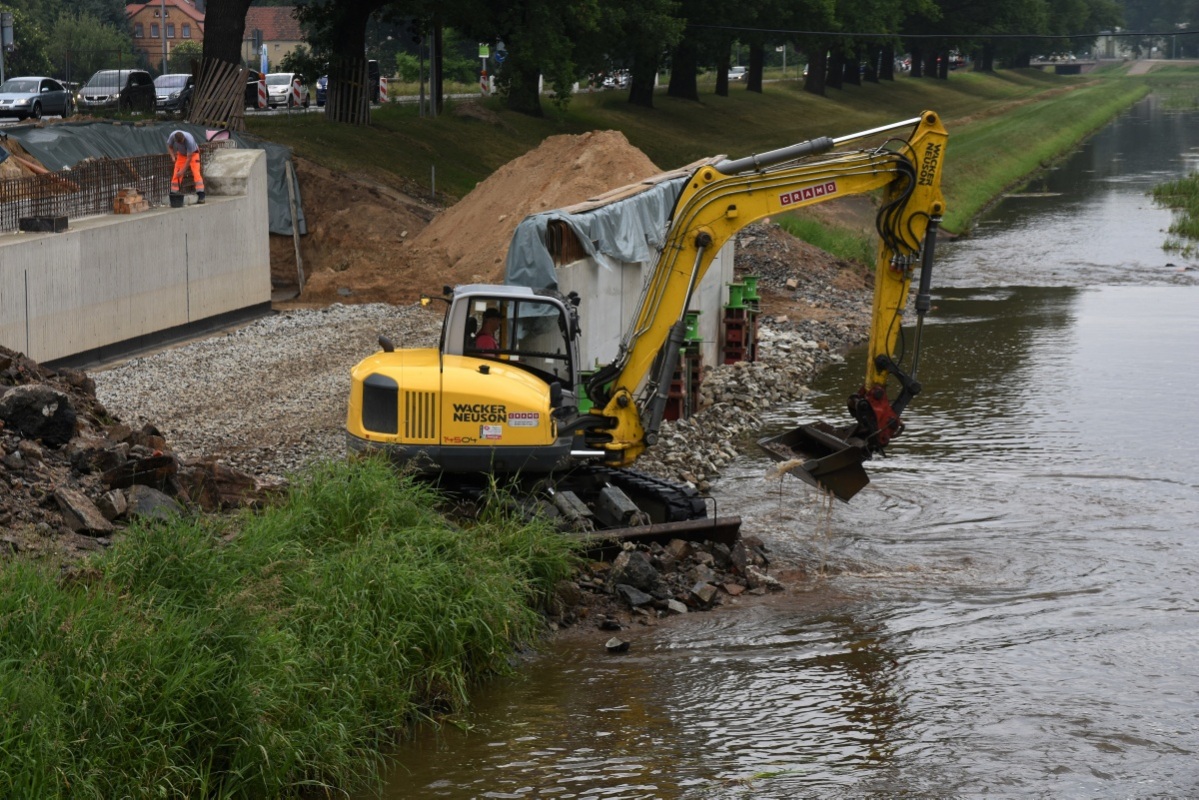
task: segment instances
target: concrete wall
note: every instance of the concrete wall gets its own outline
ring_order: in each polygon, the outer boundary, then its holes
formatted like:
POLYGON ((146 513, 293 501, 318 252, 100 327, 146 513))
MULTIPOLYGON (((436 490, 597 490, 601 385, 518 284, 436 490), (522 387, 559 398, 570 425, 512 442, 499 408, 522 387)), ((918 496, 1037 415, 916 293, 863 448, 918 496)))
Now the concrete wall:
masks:
MULTIPOLYGON (((591 259, 584 259, 558 268, 559 289, 564 294, 574 291, 580 295, 580 324, 583 332, 580 357, 582 368, 588 371, 598 364, 607 364, 616 357, 622 337, 632 323, 638 301, 653 264, 623 264, 618 269, 606 269, 591 259)), ((700 310, 699 328, 703 341, 703 363, 709 365, 721 363, 724 305, 728 303, 728 284, 734 280, 733 239, 717 255, 695 294, 689 310, 700 310)))
POLYGON ((0 236, 0 344, 40 362, 65 359, 187 328, 196 323, 271 302, 266 157, 264 151, 224 149, 215 152, 205 172, 207 203, 178 209, 160 208, 129 215, 109 215, 70 220, 68 230, 60 233, 20 233, 0 236))

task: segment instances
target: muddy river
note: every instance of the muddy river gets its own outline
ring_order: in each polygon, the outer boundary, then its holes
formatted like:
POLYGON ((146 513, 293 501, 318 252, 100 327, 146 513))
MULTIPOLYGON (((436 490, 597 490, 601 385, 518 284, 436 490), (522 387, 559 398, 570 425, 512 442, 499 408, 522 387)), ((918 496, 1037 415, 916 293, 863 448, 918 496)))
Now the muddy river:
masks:
MULTIPOLYGON (((400 752, 384 798, 826 798, 875 796, 1105 797, 1199 796, 1199 406, 1188 385, 1199 347, 1199 267, 1161 249, 1170 217, 1144 194, 1153 184, 1187 173, 1199 156, 1199 112, 1168 112, 1151 98, 1095 136, 1073 158, 991 212, 970 238, 939 246, 934 312, 926 326, 920 377, 926 389, 907 412, 908 431, 893 444, 888 458, 867 464, 873 483, 850 503, 830 506, 798 480, 767 481, 768 461, 752 454, 726 473, 717 491, 776 552, 824 571, 811 589, 631 632, 629 653, 609 657, 598 638, 565 637, 510 678, 486 686, 463 726, 422 733, 400 752)), ((861 355, 852 353, 846 366, 828 371, 810 402, 779 410, 770 423, 779 429, 813 419, 842 420, 844 395, 858 386, 861 355)))

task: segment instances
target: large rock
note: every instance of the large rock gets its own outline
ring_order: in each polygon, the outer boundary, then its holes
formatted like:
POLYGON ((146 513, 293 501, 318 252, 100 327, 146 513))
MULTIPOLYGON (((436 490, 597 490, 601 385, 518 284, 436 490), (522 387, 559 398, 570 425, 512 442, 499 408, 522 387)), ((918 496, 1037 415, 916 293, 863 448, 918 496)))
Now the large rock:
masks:
POLYGON ((653 593, 658 587, 660 582, 660 576, 649 556, 645 552, 638 550, 627 550, 622 552, 614 559, 609 576, 609 580, 612 585, 623 584, 633 587, 643 592, 653 593))
POLYGON ((60 487, 55 490, 54 496, 62 512, 64 522, 72 531, 94 535, 106 535, 112 533, 113 527, 111 523, 91 500, 80 491, 67 487, 60 487))
POLYGON ((0 418, 6 426, 18 431, 24 438, 41 440, 47 446, 57 448, 67 443, 75 434, 77 415, 68 395, 43 384, 30 384, 9 388, 0 399, 0 418))
POLYGON ((184 513, 184 507, 168 495, 149 486, 136 484, 129 487, 127 494, 128 507, 127 514, 132 519, 166 520, 174 516, 178 516, 184 513))

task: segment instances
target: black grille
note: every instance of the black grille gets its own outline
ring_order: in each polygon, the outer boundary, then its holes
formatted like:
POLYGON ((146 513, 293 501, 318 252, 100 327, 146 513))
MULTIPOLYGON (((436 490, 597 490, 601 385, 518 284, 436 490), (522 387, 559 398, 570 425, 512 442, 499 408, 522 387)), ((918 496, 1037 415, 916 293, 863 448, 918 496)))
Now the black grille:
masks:
POLYGON ((377 374, 371 374, 363 382, 362 417, 363 427, 367 430, 379 433, 394 434, 398 432, 398 384, 394 379, 377 374))

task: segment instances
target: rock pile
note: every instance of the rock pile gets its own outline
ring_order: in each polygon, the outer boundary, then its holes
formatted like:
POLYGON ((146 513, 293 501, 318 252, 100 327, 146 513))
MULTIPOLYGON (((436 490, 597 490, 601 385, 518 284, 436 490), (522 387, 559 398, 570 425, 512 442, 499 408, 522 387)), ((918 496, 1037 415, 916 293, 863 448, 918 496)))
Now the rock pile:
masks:
POLYGON ((156 428, 148 424, 136 431, 111 415, 96 398, 94 381, 81 371, 48 369, 16 352, 0 347, 0 488, 0 538, 5 552, 70 557, 105 547, 129 520, 161 517, 192 507, 212 511, 262 502, 271 488, 210 458, 178 460, 156 428))
POLYGON ((777 318, 765 317, 760 329, 761 355, 757 361, 714 366, 705 370, 700 390, 700 412, 689 418, 663 423, 659 445, 649 450, 637 463, 637 468, 662 477, 685 482, 706 493, 723 467, 739 457, 738 443, 762 426, 759 414, 805 396, 811 379, 825 366, 843 361, 842 353, 861 339, 867 320, 848 316, 834 325, 806 319, 799 327, 777 318))
POLYGON ((579 572, 574 579, 559 584, 551 614, 555 625, 566 626, 591 622, 603 630, 619 630, 634 620, 643 621, 695 611, 706 611, 742 594, 761 595, 784 588, 780 581, 768 574, 770 560, 766 546, 757 537, 743 537, 732 546, 711 542, 698 543, 675 539, 666 544, 627 544, 612 562, 593 562, 579 572))

